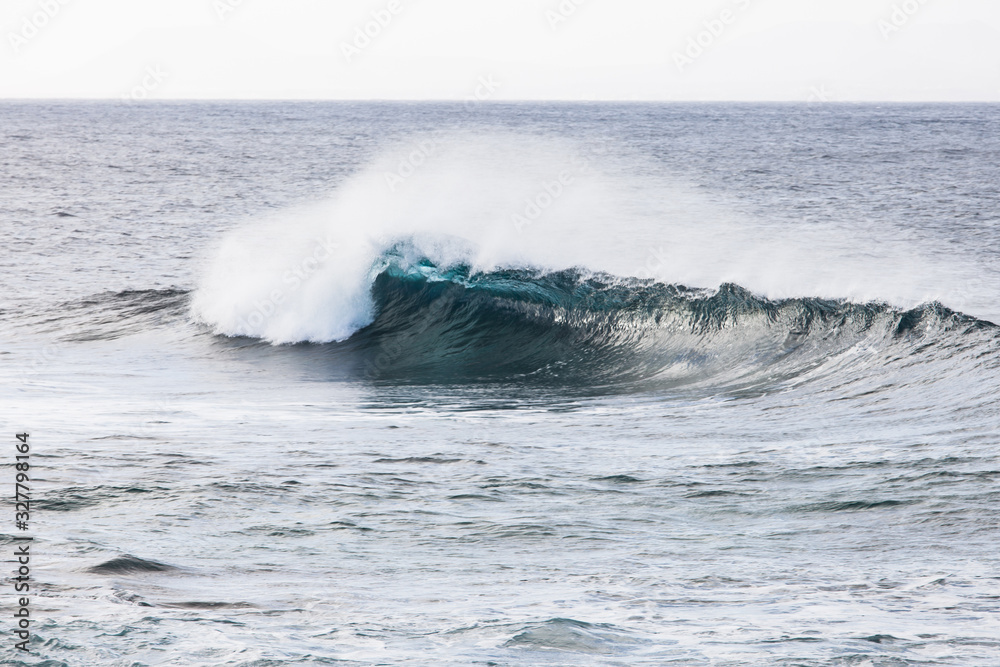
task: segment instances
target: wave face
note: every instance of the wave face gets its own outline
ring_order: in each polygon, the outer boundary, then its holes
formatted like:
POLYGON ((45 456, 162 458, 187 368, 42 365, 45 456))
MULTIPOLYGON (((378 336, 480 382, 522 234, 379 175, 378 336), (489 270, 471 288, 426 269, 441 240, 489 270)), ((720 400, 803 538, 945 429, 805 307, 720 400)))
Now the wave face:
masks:
POLYGON ((435 381, 470 379, 528 379, 585 381, 589 384, 654 381, 660 384, 687 384, 702 381, 735 385, 795 377, 850 351, 875 348, 885 359, 920 340, 924 344, 978 336, 996 341, 998 327, 932 304, 904 311, 880 303, 862 304, 811 298, 771 301, 731 283, 709 291, 575 270, 548 272, 520 268, 475 273, 467 264, 441 268, 426 259, 413 265, 390 259, 374 280, 371 291, 376 313, 372 322, 334 349, 362 353, 365 372, 375 377, 435 381))

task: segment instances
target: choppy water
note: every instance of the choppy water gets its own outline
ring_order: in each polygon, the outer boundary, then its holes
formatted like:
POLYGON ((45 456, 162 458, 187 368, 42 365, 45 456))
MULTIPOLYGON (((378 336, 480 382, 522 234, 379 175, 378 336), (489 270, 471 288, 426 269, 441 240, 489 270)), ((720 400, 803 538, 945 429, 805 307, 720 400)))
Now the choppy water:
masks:
MULTIPOLYGON (((1000 251, 1000 107, 993 105, 588 105, 3 103, 0 107, 2 263, 0 383, 5 429, 32 432, 35 640, 26 656, 5 636, 0 659, 11 665, 569 665, 1000 665, 1000 491, 1000 251)), ((7 631, 15 593, 6 581, 0 597, 7 631)), ((6 517, 0 541, 12 549, 6 517)))

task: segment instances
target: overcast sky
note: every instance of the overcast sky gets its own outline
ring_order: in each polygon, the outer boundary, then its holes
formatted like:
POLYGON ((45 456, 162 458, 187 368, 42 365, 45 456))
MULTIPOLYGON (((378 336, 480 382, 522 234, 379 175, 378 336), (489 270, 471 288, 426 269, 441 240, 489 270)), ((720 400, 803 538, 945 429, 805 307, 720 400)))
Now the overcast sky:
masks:
POLYGON ((0 98, 150 98, 466 99, 477 95, 488 99, 808 100, 1000 100, 1000 2, 996 0, 3 0, 0 4, 0 98))

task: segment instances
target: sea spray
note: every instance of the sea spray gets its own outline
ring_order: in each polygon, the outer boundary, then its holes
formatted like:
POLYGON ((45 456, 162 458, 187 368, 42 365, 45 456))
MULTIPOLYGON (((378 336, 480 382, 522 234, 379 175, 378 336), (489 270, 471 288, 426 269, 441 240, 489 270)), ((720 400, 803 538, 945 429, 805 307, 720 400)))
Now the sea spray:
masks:
POLYGON ((829 298, 856 302, 883 301, 905 310, 927 302, 965 299, 977 267, 944 266, 916 239, 891 244, 894 232, 859 222, 853 230, 819 223, 795 227, 753 217, 718 193, 699 191, 678 174, 668 178, 645 159, 622 152, 598 155, 568 141, 502 133, 474 137, 458 134, 417 137, 390 147, 323 200, 246 223, 224 237, 207 265, 193 300, 193 315, 220 334, 260 338, 275 343, 342 341, 372 321, 376 313, 370 290, 386 251, 406 239, 410 262, 427 260, 440 267, 464 265, 477 272, 512 267, 556 271, 572 268, 710 289, 732 282, 766 298, 829 298), (407 162, 406 178, 385 179, 418 150, 420 163, 407 162))

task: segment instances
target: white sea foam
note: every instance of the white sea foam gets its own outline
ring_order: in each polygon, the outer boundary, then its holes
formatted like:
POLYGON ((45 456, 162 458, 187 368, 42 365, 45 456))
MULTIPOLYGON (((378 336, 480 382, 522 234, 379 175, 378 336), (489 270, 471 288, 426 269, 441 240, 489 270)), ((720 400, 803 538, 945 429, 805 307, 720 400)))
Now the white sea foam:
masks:
POLYGON ((330 199, 250 222, 225 236, 207 267, 193 301, 193 313, 221 334, 254 336, 276 343, 342 340, 372 320, 374 312, 369 293, 381 253, 401 239, 411 239, 413 252, 439 264, 468 263, 483 271, 500 266, 527 266, 549 269, 579 267, 624 276, 652 277, 667 282, 707 288, 731 281, 770 298, 805 296, 887 302, 907 308, 934 299, 984 318, 995 317, 988 304, 997 302, 976 266, 957 266, 952 256, 938 259, 911 234, 859 223, 849 228, 813 223, 797 224, 786 214, 767 221, 741 211, 739 202, 685 183, 684 177, 623 151, 599 156, 550 138, 507 135, 479 136, 422 137, 394 146, 336 190, 330 199))

